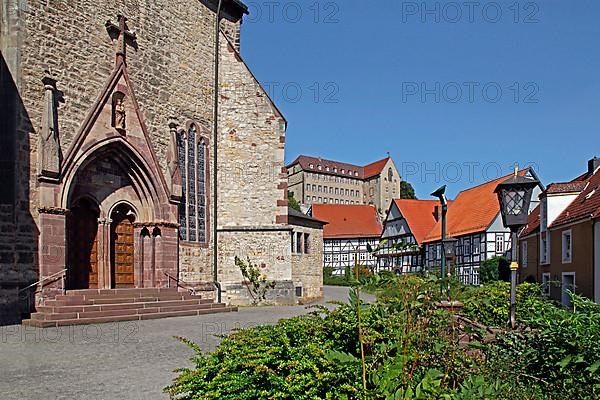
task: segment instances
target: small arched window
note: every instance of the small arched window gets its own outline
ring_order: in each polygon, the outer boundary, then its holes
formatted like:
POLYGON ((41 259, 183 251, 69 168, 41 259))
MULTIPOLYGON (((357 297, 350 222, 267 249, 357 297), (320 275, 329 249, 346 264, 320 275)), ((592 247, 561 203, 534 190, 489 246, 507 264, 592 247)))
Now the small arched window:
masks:
POLYGON ((393 181, 393 175, 394 177, 393 170, 391 167, 388 170, 388 181, 391 182, 393 181))
POLYGON ((206 139, 200 135, 196 124, 191 124, 187 131, 180 131, 177 136, 178 154, 179 165, 182 177, 182 200, 179 207, 180 236, 182 240, 193 242, 207 243, 206 202, 206 180, 207 146, 206 139))

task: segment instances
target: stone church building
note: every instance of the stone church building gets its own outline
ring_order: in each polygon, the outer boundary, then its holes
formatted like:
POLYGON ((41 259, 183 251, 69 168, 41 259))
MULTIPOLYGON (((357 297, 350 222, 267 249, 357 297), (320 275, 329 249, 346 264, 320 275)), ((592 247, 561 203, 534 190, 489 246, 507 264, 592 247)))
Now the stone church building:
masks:
POLYGON ((286 121, 240 56, 240 27, 247 8, 237 0, 225 0, 220 28, 218 59, 218 128, 215 141, 213 126, 215 69, 215 0, 159 0, 144 2, 138 0, 46 1, 3 0, 0 10, 0 70, 2 97, 0 151, 0 311, 4 320, 12 319, 24 287, 43 279, 33 290, 38 305, 57 294, 64 282, 66 289, 165 288, 179 278, 181 286, 203 290, 210 297, 219 295, 226 304, 247 304, 248 294, 233 258, 251 259, 276 286, 271 299, 281 303, 294 303, 302 283, 293 280, 290 239, 293 228, 288 224, 287 181, 284 159, 286 121), (217 196, 217 269, 213 263, 215 189, 217 196), (216 188, 214 168, 215 144, 217 149, 216 188))

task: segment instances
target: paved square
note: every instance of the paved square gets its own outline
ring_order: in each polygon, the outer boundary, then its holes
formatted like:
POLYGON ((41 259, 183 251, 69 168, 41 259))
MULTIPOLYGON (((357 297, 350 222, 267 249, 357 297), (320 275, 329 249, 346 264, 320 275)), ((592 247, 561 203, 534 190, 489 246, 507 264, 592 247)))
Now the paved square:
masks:
MULTIPOLYGON (((172 337, 181 336, 191 339, 207 351, 214 350, 220 339, 216 335, 228 333, 233 329, 275 323, 279 320, 310 312, 303 306, 271 307, 243 308, 239 312, 192 317, 41 329, 18 325, 0 327, 0 398, 7 400, 87 399, 126 400, 169 399, 162 391, 176 375, 172 370, 192 364, 187 362, 192 355, 191 350, 172 337)), ((320 304, 333 300, 347 300, 348 288, 325 287, 325 298, 320 304)))

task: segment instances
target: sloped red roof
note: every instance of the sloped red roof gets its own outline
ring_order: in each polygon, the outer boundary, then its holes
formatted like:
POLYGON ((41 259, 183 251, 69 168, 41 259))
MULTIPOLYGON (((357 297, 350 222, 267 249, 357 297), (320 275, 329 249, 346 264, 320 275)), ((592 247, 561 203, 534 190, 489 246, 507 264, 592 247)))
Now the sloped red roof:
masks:
POLYGON ((546 193, 551 194, 557 194, 566 193, 579 192, 585 188, 587 182, 578 180, 575 180, 570 182, 557 183, 553 183, 549 184, 546 190, 546 193))
POLYGON ((432 229, 436 223, 435 215, 436 213, 436 208, 439 204, 439 200, 423 200, 401 199, 395 199, 394 202, 399 209, 402 215, 407 222, 411 231, 417 242, 420 246, 425 237, 432 229))
POLYGON ((348 205, 326 204, 313 204, 312 209, 312 216, 317 219, 328 223, 324 228, 323 235, 325 239, 340 238, 355 238, 380 237, 383 229, 377 211, 373 205, 348 205))
POLYGON ((386 157, 386 158, 364 166, 364 179, 368 179, 375 176, 380 174, 390 158, 391 157, 386 157))
POLYGON ((528 223, 520 234, 521 237, 527 236, 535 232, 539 229, 540 225, 540 204, 528 215, 528 223))
POLYGON ((583 189, 580 193, 565 209, 555 220, 550 227, 553 227, 569 223, 588 217, 595 218, 600 217, 600 169, 596 169, 595 173, 588 173, 588 174, 578 178, 575 180, 581 180, 584 185, 583 189))
MULTIPOLYGON (((500 208, 495 190, 498 184, 511 177, 513 173, 460 192, 452 204, 449 205, 447 215, 447 237, 460 236, 485 231, 499 214, 500 208)), ((426 235, 423 242, 432 242, 441 240, 441 219, 434 227, 431 232, 426 235)), ((519 171, 520 176, 526 175, 527 169, 519 171)))
POLYGON ((312 171, 316 173, 348 177, 352 177, 362 179, 367 179, 380 174, 390 157, 386 157, 386 158, 364 166, 365 167, 352 164, 318 158, 304 155, 300 155, 291 163, 286 167, 289 168, 295 164, 299 164, 303 170, 312 171), (344 173, 340 172, 344 169, 344 173), (312 164, 313 168, 310 167, 312 164), (321 169, 318 168, 320 165, 321 169))

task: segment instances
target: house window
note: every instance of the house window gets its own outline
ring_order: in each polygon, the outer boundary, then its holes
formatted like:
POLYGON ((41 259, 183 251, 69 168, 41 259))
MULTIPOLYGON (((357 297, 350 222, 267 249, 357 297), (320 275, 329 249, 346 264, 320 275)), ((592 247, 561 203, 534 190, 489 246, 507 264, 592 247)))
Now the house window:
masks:
POLYGON ((528 245, 527 241, 523 241, 521 244, 521 263, 523 268, 527 268, 528 264, 528 245))
POLYGON ((324 258, 325 262, 331 262, 332 258, 331 254, 325 254, 324 258))
POLYGON ((302 251, 302 239, 303 235, 301 232, 297 232, 296 235, 296 253, 301 253, 302 251))
POLYGON ((314 183, 312 186, 312 191, 315 192, 317 191, 317 187, 314 183))
POLYGON ((197 126, 193 123, 187 131, 180 131, 177 136, 178 160, 182 177, 182 198, 179 209, 180 236, 182 240, 193 242, 207 243, 206 222, 206 171, 207 149, 206 139, 199 135, 197 126))
POLYGON ((549 263, 548 254, 548 245, 547 234, 543 232, 540 236, 540 260, 541 264, 545 264, 549 263))
POLYGON ((495 249, 496 253, 504 253, 504 237, 503 235, 500 235, 496 236, 496 244, 495 249))
POLYGON ((306 190, 309 191, 311 190, 311 185, 310 184, 306 184, 306 190))
POLYGON ((309 254, 310 252, 310 242, 309 240, 310 236, 308 233, 304 233, 304 252, 305 254, 309 254))
POLYGON ((294 253, 296 252, 296 242, 295 244, 296 235, 293 231, 291 234, 291 252, 294 253))
POLYGON ((392 182, 394 174, 393 176, 393 169, 390 167, 388 170, 388 181, 391 182, 392 182))
POLYGON ((550 296, 550 273, 543 273, 542 276, 542 294, 547 297, 548 296, 550 296))
POLYGON ((572 230, 562 231, 562 262, 565 263, 570 263, 572 260, 572 230))
POLYGON ((318 187, 318 192, 322 192, 322 187, 320 184, 318 187))

